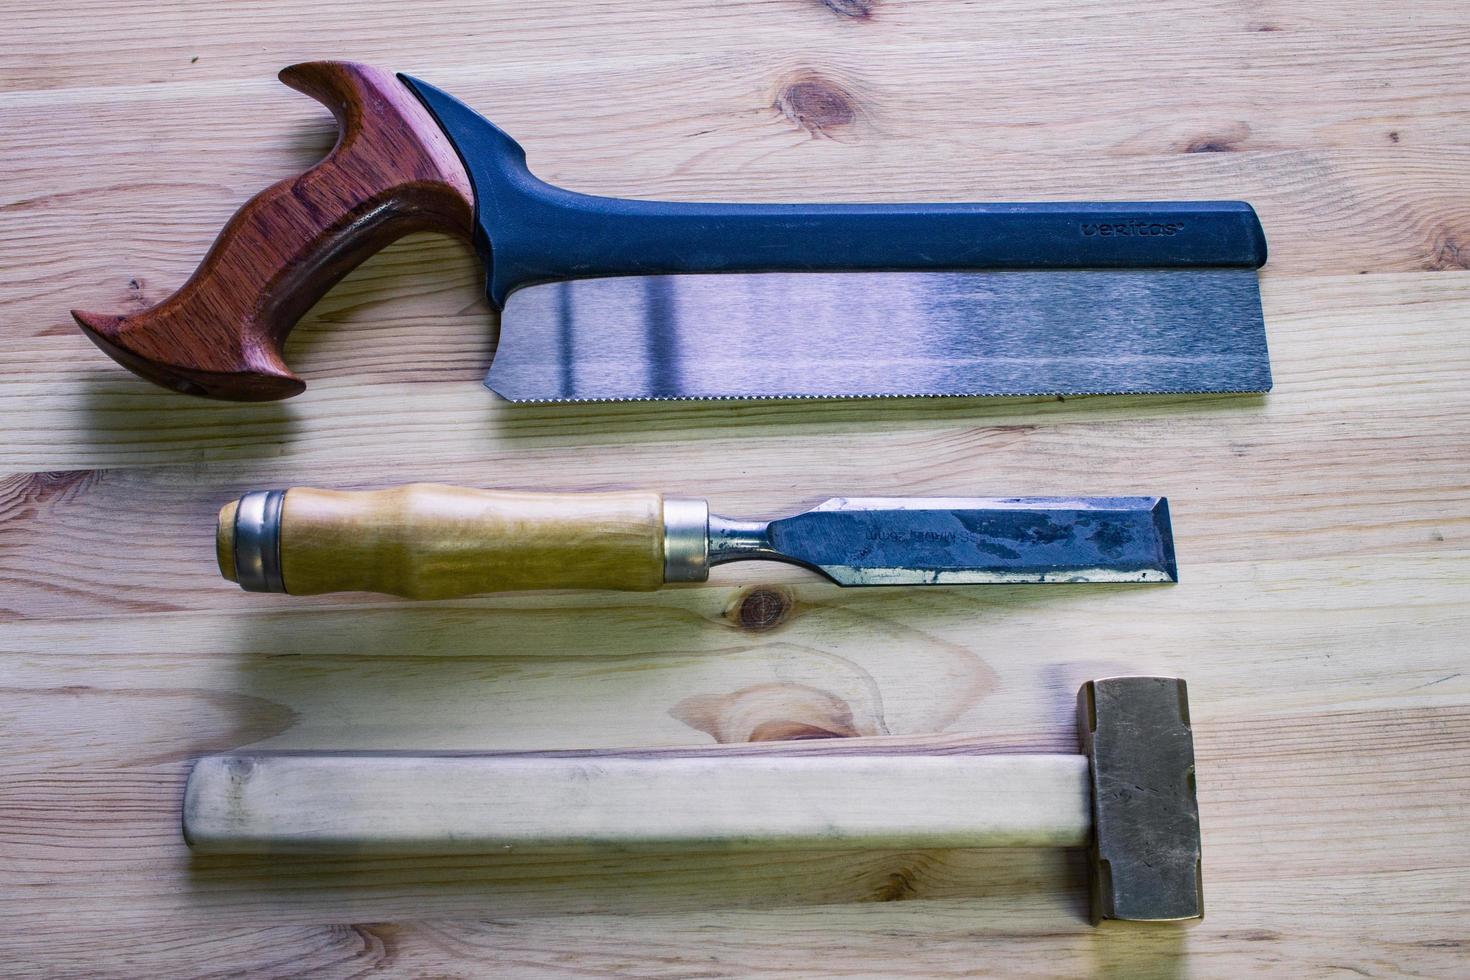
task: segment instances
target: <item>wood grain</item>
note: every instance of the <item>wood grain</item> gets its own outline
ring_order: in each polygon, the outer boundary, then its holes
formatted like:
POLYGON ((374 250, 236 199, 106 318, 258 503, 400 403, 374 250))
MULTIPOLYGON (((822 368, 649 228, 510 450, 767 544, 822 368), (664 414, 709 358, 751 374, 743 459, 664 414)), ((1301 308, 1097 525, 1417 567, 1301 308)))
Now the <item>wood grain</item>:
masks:
POLYGON ((430 975, 687 977, 1186 976, 1463 976, 1470 951, 1470 861, 1463 850, 1470 774, 1470 275, 1466 274, 1470 13, 1460 0, 1397 5, 1299 0, 914 2, 401 3, 45 4, 1 3, 14 44, 0 47, 0 466, 0 956, 11 976, 430 975), (230 406, 160 392, 104 359, 78 334, 67 309, 138 310, 183 284, 240 201, 326 155, 337 131, 321 108, 270 80, 280 65, 329 55, 402 68, 454 92, 521 140, 539 177, 588 193, 698 201, 1247 198, 1260 210, 1273 251, 1261 281, 1277 388, 1267 397, 508 407, 478 388, 496 339, 472 249, 450 238, 414 234, 361 265, 307 313, 287 353, 313 384, 289 404, 230 406), (1129 671, 1188 677, 1195 725, 1209 916, 1185 932, 1088 926, 1081 857, 1043 851, 893 850, 484 861, 449 855, 377 860, 189 858, 177 827, 184 776, 195 755, 240 749, 467 750, 726 745, 787 736, 945 740, 1009 751, 1071 752, 1075 688, 1086 677, 1129 671), (218 507, 254 486, 370 487, 415 480, 514 490, 662 492, 707 497, 717 512, 776 517, 833 494, 1165 493, 1171 497, 1182 583, 1166 589, 837 590, 796 569, 755 563, 717 568, 709 585, 643 593, 507 595, 421 604, 369 596, 248 596, 217 577, 210 534, 218 507))

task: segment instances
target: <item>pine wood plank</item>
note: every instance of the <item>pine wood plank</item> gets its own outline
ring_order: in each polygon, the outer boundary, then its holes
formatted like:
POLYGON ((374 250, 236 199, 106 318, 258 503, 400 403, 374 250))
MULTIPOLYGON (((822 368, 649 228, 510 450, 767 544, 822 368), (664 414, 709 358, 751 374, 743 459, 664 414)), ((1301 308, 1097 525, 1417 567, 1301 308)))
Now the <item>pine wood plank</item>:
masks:
MULTIPOLYGON (((382 328, 355 322, 305 332, 287 353, 312 380, 306 393, 288 402, 242 406, 175 397, 118 370, 70 327, 65 335, 15 343, 11 380, 0 393, 8 424, 2 434, 9 470, 109 468, 203 461, 258 461, 248 472, 290 475, 292 461, 351 463, 335 479, 350 482, 364 455, 379 465, 403 463, 398 480, 426 474, 437 460, 473 460, 510 486, 516 482, 500 454, 578 447, 631 454, 629 447, 680 442, 714 450, 699 466, 719 465, 730 449, 711 439, 754 440, 761 450, 738 457, 742 464, 774 460, 784 437, 926 431, 934 441, 1003 425, 1015 439, 1060 424, 1094 425, 1123 419, 1233 426, 1241 433, 1271 430, 1280 419, 1339 426, 1345 421, 1402 432, 1394 417, 1432 415, 1439 424, 1459 426, 1468 403, 1461 379, 1470 359, 1458 325, 1470 311, 1470 284, 1462 275, 1422 274, 1332 277, 1285 284, 1266 279, 1264 292, 1276 390, 1266 399, 1227 397, 750 402, 546 406, 499 403, 477 383, 489 361, 488 350, 461 355, 455 346, 485 339, 478 318, 431 319, 451 297, 419 302, 422 313, 382 328), (356 341, 368 329, 370 352, 356 341), (58 358, 56 343, 75 349, 58 358), (442 384, 431 374, 445 369, 442 384)), ((845 457, 817 454, 843 468, 833 487, 876 478, 872 469, 847 467, 845 457)), ((585 455, 558 478, 585 486, 594 470, 585 455)), ((620 486, 646 479, 633 468, 596 478, 620 486)), ((917 477, 930 469, 917 459, 905 475, 917 477)), ((1429 448, 1453 447, 1430 431, 1429 448)), ((743 480, 732 489, 748 493, 753 483, 743 480)), ((682 488, 703 496, 707 487, 682 488)))
POLYGON ((1371 0, 1321 4, 1291 0, 1245 3, 1234 0, 1054 3, 1047 0, 1016 0, 987 6, 981 17, 960 2, 895 3, 882 0, 736 0, 713 5, 691 0, 669 0, 637 5, 601 4, 592 9, 573 0, 526 4, 503 0, 466 7, 438 0, 421 0, 413 4, 359 2, 336 6, 331 17, 302 2, 277 3, 254 0, 232 5, 185 4, 165 7, 114 0, 83 0, 60 17, 46 4, 13 2, 12 25, 29 40, 0 59, 8 86, 28 90, 243 77, 259 66, 318 57, 329 50, 359 60, 413 57, 471 64, 604 61, 666 51, 673 35, 685 49, 720 53, 738 42, 797 51, 816 44, 841 45, 881 38, 917 46, 961 38, 973 44, 1002 39, 1009 44, 1105 41, 1130 37, 1173 42, 1250 35, 1297 35, 1315 30, 1421 31, 1464 27, 1463 12, 1454 0, 1416 2, 1411 18, 1371 0), (83 64, 74 55, 83 48, 93 55, 83 64))
MULTIPOLYGON (((1013 962, 1018 972, 1055 976, 1056 963, 1034 957, 1038 942, 1076 970, 1116 969, 1153 977, 1181 970, 1218 977, 1249 966, 1324 975, 1341 966, 1451 976, 1463 958, 1466 869, 1453 863, 1424 866, 1424 854, 1447 855, 1461 835, 1456 805, 1466 799, 1470 721, 1459 707, 1416 711, 1337 711, 1208 719, 1199 752, 1212 913, 1192 930, 1089 930, 1080 923, 1081 864, 1060 852, 897 851, 624 857, 598 861, 514 858, 187 858, 177 840, 175 809, 148 802, 181 791, 183 763, 85 768, 25 785, 22 799, 70 816, 60 823, 36 821, 11 875, 47 889, 0 895, 0 909, 25 927, 12 960, 80 973, 107 931, 163 923, 160 941, 136 946, 128 960, 182 973, 202 955, 269 973, 280 949, 313 963, 352 951, 374 963, 374 934, 398 935, 405 962, 376 964, 411 971, 480 963, 512 970, 591 968, 657 934, 672 976, 688 976, 699 933, 720 928, 727 962, 705 963, 705 976, 798 975, 818 961, 833 975, 870 975, 873 962, 893 963, 895 975, 965 974, 969 958, 1013 962), (69 915, 106 914, 110 926, 58 933, 61 908, 69 915), (834 942, 866 951, 866 957, 828 961, 821 950, 834 942), (106 846, 79 868, 73 834, 106 846), (1364 929, 1384 914, 1386 889, 1399 929, 1364 929), (274 953, 244 948, 262 935, 280 939, 274 953), (1375 806, 1391 806, 1413 824, 1387 822, 1375 806), (760 955, 767 942, 790 948, 773 962, 760 955), (84 817, 101 803, 109 816, 99 824, 84 817), (1421 773, 1428 745, 1437 761, 1421 773), (529 964, 509 950, 533 949, 529 964), (1342 806, 1349 796, 1375 805, 1342 806), (477 954, 477 937, 496 936, 477 954)), ((647 951, 625 963, 627 976, 658 976, 665 965, 647 951)))
POLYGON ((0 963, 13 976, 422 975, 737 977, 1410 975, 1460 977, 1470 954, 1470 863, 1462 854, 1470 768, 1470 385, 1467 166, 1470 21, 1464 3, 1183 2, 763 0, 572 3, 145 4, 114 0, 58 5, 5 0, 10 42, 0 54, 0 657, 0 963), (495 337, 469 249, 422 235, 390 248, 326 296, 287 351, 311 385, 299 400, 275 406, 208 405, 147 388, 80 339, 65 310, 149 304, 183 281, 227 216, 254 191, 315 161, 333 139, 325 113, 272 79, 284 63, 320 56, 354 57, 416 72, 483 110, 525 143, 538 174, 584 191, 674 199, 1003 199, 1245 197, 1260 209, 1273 250, 1262 279, 1277 388, 1268 398, 928 401, 509 408, 478 389, 495 337), (1190 679, 1200 770, 1208 918, 1185 932, 1087 927, 1081 860, 1060 852, 897 850, 557 859, 189 859, 177 832, 184 773, 195 755, 239 748, 504 749, 742 744, 755 737, 946 742, 1006 751, 1071 752, 1076 684, 1107 672, 1177 673, 1190 679), (711 584, 644 595, 519 594, 420 605, 354 595, 299 600, 239 593, 213 570, 213 510, 246 488, 298 484, 360 488, 416 480, 539 490, 647 489, 702 496, 731 514, 777 515, 834 493, 1168 493, 1175 519, 1183 581, 1175 588, 842 591, 780 566, 718 569, 711 584))

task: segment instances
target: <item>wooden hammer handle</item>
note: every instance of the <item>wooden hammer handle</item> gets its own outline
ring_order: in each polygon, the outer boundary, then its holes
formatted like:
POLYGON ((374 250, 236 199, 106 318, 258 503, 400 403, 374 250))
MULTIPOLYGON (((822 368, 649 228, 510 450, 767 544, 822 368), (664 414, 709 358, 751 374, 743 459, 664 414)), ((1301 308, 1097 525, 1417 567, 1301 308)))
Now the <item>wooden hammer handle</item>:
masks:
POLYGON ((335 491, 296 487, 284 492, 275 520, 278 563, 277 587, 255 588, 243 580, 237 559, 249 550, 241 536, 248 522, 240 500, 221 509, 216 543, 220 568, 225 577, 258 591, 284 591, 299 595, 349 591, 367 591, 419 599, 441 599, 501 591, 572 588, 650 590, 664 583, 664 499, 656 492, 574 493, 528 493, 480 490, 429 484, 415 484, 375 491, 335 491))
POLYGON ((189 777, 184 801, 184 832, 192 848, 211 852, 352 851, 512 852, 585 848, 874 847, 954 847, 1083 846, 1091 831, 1087 757, 1080 755, 930 755, 921 742, 896 751, 873 746, 826 755, 730 753, 730 747, 660 758, 657 753, 596 752, 486 755, 246 754, 200 758, 189 777))

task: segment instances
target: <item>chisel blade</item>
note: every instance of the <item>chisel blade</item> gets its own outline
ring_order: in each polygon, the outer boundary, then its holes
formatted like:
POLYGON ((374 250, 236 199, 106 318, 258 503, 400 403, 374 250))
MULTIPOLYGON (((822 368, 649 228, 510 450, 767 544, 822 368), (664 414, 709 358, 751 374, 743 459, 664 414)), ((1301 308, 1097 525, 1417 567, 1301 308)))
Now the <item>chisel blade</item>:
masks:
POLYGON ((1122 394, 1141 393, 1264 392, 1272 386, 1256 270, 1243 268, 1193 269, 717 274, 640 276, 565 281, 527 287, 510 294, 502 315, 500 342, 485 385, 510 401, 610 401, 614 400, 1122 394))
POLYGON ((1161 497, 1015 498, 834 498, 803 514, 770 522, 766 534, 773 556, 814 568, 844 586, 994 583, 1107 582, 1177 582, 1177 570, 1166 498, 1161 497))

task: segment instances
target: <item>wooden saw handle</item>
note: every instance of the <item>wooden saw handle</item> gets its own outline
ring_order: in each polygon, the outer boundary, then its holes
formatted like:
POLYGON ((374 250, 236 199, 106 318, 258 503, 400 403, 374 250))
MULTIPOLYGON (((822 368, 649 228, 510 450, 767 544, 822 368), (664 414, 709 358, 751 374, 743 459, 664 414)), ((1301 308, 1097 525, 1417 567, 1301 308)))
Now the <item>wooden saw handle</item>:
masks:
MULTIPOLYGON (((664 499, 656 492, 570 493, 527 493, 470 489, 430 484, 414 484, 376 491, 335 491, 296 487, 285 492, 276 520, 280 588, 252 589, 304 595, 350 591, 374 592, 418 599, 440 599, 502 591, 553 589, 652 590, 664 583, 664 499)), ((225 578, 240 582, 236 556, 242 501, 234 501, 220 511, 216 542, 219 566, 225 578)))
POLYGON ((356 63, 321 61, 289 66, 278 75, 284 83, 321 101, 332 110, 340 125, 339 141, 329 155, 309 171, 271 186, 246 203, 225 226, 195 274, 172 297, 141 313, 112 315, 72 311, 80 327, 100 348, 141 377, 180 391, 213 398, 246 401, 278 400, 299 393, 305 385, 284 363, 281 346, 298 319, 347 273, 392 241, 414 231, 433 230, 471 238, 474 207, 470 181, 451 143, 411 91, 391 73, 356 63))

